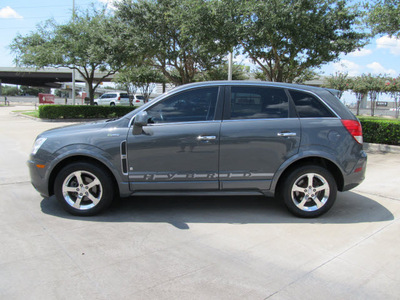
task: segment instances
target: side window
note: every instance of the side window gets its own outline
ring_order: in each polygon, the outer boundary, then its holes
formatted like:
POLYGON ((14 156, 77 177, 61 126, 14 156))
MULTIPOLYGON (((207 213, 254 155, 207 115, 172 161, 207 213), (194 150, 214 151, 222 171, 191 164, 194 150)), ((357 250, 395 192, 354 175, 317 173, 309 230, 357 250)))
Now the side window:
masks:
POLYGON ((334 114, 319 100, 313 96, 309 94, 303 92, 295 91, 290 91, 290 94, 295 104, 296 110, 300 118, 313 118, 330 117, 334 117, 334 114))
POLYGON ((172 96, 153 106, 147 110, 149 117, 149 123, 164 123, 181 122, 202 121, 213 120, 214 118, 216 105, 218 94, 218 87, 213 87, 209 88, 201 88, 180 93, 172 96))
POLYGON ((279 88, 249 87, 231 87, 231 119, 252 119, 275 118, 288 118, 288 99, 284 90, 279 88))

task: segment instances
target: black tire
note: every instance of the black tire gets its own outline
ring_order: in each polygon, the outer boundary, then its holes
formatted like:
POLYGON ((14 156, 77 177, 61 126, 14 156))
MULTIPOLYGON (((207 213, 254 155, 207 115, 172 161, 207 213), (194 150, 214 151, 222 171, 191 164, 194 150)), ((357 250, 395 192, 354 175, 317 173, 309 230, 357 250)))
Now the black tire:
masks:
POLYGON ((111 101, 110 106, 115 106, 115 104, 116 103, 112 102, 111 101))
POLYGON ((335 180, 331 173, 323 167, 312 165, 306 165, 296 169, 285 179, 280 191, 284 202, 289 211, 298 217, 311 218, 321 216, 329 210, 335 202, 337 193, 337 185, 335 180))
POLYGON ((66 166, 57 174, 54 185, 55 196, 65 210, 73 215, 86 216, 96 215, 101 211, 105 209, 112 203, 114 196, 114 190, 113 183, 108 173, 101 167, 96 165, 83 162, 75 162, 66 166))

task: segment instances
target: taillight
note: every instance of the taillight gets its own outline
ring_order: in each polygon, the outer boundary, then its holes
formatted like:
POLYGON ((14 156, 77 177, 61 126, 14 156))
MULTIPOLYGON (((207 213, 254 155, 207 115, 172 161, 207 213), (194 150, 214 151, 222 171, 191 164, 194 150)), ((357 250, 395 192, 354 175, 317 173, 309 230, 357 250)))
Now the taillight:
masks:
POLYGON ((136 103, 139 103, 140 101, 141 100, 136 100, 136 103))
POLYGON ((348 131, 359 144, 362 144, 363 142, 362 129, 360 122, 356 120, 341 120, 342 123, 348 131))
POLYGON ((120 101, 121 97, 119 96, 117 100, 120 101))

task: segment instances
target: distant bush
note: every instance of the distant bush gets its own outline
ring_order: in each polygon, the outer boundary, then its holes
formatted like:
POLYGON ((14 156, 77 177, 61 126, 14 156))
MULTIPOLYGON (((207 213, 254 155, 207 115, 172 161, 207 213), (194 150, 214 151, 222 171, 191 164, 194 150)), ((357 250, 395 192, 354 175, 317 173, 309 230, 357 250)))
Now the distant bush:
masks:
POLYGON ((40 105, 39 108, 39 118, 48 119, 105 119, 119 117, 123 116, 131 111, 137 107, 131 106, 99 106, 77 105, 40 105))
POLYGON ((400 120, 386 119, 377 119, 369 117, 362 117, 359 118, 362 125, 364 142, 371 143, 383 144, 394 145, 400 145, 400 120))

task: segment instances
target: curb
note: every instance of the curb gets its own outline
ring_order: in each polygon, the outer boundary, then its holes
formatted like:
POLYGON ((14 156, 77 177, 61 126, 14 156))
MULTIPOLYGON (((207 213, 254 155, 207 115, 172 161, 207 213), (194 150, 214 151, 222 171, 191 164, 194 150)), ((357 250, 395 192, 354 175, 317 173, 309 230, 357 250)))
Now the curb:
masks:
POLYGON ((363 146, 363 148, 366 152, 371 153, 389 153, 400 154, 400 146, 388 145, 384 144, 364 143, 363 146))
POLYGON ((107 120, 106 118, 100 119, 46 119, 38 118, 23 114, 19 112, 10 112, 11 114, 25 118, 26 118, 39 122, 70 122, 74 123, 78 122, 80 123, 91 122, 95 122, 103 120, 107 120))

